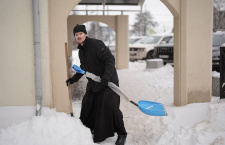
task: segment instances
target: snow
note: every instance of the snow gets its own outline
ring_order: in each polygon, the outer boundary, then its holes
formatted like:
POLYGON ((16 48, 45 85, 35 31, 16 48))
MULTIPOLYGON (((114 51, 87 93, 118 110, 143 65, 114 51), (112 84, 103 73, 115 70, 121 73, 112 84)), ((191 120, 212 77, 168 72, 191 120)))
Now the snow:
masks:
POLYGON ((215 35, 225 35, 225 31, 219 31, 219 30, 213 33, 215 35))
POLYGON ((220 78, 220 73, 216 72, 218 71, 213 71, 212 73, 212 77, 219 78, 220 78))
MULTIPOLYGON (((16 124, 11 125, 5 129, 0 129, 0 144, 3 145, 70 145, 75 144, 79 145, 84 144, 92 144, 92 136, 90 132, 87 128, 83 126, 80 120, 73 118, 66 114, 57 112, 53 109, 43 108, 42 115, 41 117, 35 116, 23 122, 16 124)), ((10 107, 1 107, 1 115, 7 116, 9 112, 5 110, 12 108, 10 107)), ((36 108, 19 107, 13 108, 15 109, 20 108, 20 111, 24 111, 28 109, 34 110, 36 108)), ((24 114, 21 112, 17 114, 24 114)), ((16 117, 13 118, 16 119, 16 117)))
POLYGON ((155 61, 160 62, 164 60, 160 59, 150 59, 147 61, 155 61))
MULTIPOLYGON (((120 81, 120 88, 125 93, 134 101, 145 100, 163 103, 167 111, 168 116, 159 117, 153 116, 149 116, 141 112, 136 106, 121 99, 121 103, 120 108, 123 113, 125 126, 128 133, 126 144, 129 145, 191 145, 225 145, 225 101, 217 97, 212 96, 212 101, 207 103, 195 103, 180 107, 173 106, 173 84, 174 68, 170 65, 166 65, 162 67, 153 69, 146 69, 146 65, 145 61, 129 62, 129 69, 124 69, 118 70, 118 74, 120 81)), ((35 116, 36 106, 0 106, 0 145, 91 145, 93 144, 91 132, 83 125, 79 119, 79 115, 81 106, 81 100, 73 101, 73 110, 75 117, 73 117, 61 112, 57 112, 53 109, 42 107, 42 116, 35 116)), ((114 145, 118 135, 115 132, 115 136, 107 139, 103 142, 99 144, 103 145, 114 145)))

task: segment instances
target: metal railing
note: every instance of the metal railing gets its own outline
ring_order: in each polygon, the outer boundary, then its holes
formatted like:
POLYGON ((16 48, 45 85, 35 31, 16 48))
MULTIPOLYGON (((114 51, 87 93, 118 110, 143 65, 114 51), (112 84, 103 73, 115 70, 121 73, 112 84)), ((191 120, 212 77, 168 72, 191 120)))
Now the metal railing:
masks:
POLYGON ((102 12, 104 16, 105 14, 106 16, 106 12, 120 12, 122 16, 124 13, 125 12, 137 12, 141 13, 141 10, 72 10, 72 12, 85 12, 87 16, 88 14, 89 16, 88 12, 102 12))

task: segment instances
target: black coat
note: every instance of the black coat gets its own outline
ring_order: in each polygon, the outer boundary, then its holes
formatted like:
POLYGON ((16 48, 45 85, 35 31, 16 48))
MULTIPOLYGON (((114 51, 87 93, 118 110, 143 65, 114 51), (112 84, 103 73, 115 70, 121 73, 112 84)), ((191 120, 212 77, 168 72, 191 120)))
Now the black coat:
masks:
MULTIPOLYGON (((81 63, 80 67, 85 71, 92 73, 106 80, 114 83, 118 85, 119 79, 118 81, 118 77, 115 66, 115 59, 108 47, 106 47, 104 43, 100 40, 95 39, 87 37, 86 38, 82 47, 82 45, 78 45, 80 62, 81 63)), ((107 87, 103 85, 88 78, 87 90, 93 89, 92 90, 93 92, 97 92, 107 87)))
MULTIPOLYGON (((80 118, 83 124, 89 128, 94 131, 94 142, 101 142, 107 138, 114 136, 114 132, 117 132, 118 134, 125 135, 127 134, 124 126, 122 113, 119 108, 120 102, 120 96, 108 87, 92 80, 88 78, 87 90, 82 101, 82 106, 81 111, 80 118)), ((115 66, 115 59, 113 55, 112 55, 110 51, 101 40, 94 39, 86 37, 85 41, 83 45, 78 45, 79 52, 79 56, 81 65, 80 67, 85 71, 89 72, 101 77, 101 78, 114 83, 118 85, 119 81, 115 66)))

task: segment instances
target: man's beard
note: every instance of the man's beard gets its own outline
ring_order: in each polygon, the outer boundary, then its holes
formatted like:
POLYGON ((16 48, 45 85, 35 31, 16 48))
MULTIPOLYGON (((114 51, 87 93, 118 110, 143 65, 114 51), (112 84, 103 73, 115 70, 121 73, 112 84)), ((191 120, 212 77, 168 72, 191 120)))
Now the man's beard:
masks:
POLYGON ((78 44, 83 44, 85 42, 83 41, 78 44))
MULTIPOLYGON (((84 40, 79 43, 78 41, 78 44, 83 45, 84 41, 84 40)), ((78 40, 79 40, 79 39, 78 38, 78 40)))

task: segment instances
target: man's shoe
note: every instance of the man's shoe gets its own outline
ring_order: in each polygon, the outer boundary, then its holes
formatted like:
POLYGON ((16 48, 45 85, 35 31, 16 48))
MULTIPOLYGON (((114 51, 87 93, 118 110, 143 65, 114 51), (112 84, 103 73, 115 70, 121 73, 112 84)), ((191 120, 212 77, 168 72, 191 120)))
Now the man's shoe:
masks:
POLYGON ((118 145, 125 145, 127 135, 118 135, 118 138, 115 144, 118 145))

